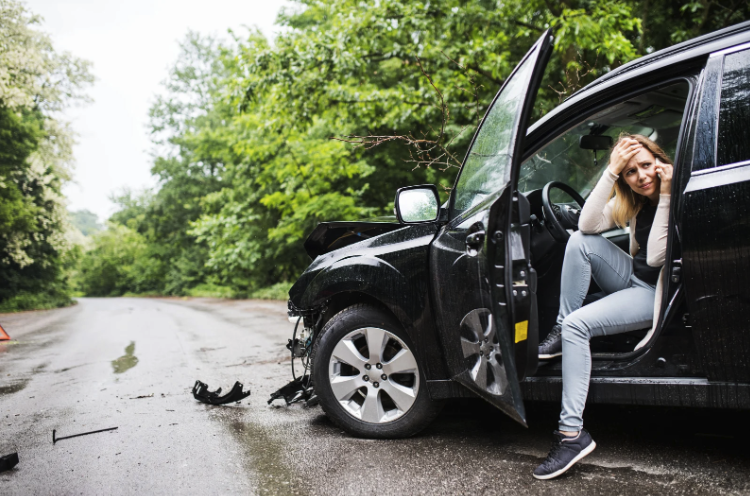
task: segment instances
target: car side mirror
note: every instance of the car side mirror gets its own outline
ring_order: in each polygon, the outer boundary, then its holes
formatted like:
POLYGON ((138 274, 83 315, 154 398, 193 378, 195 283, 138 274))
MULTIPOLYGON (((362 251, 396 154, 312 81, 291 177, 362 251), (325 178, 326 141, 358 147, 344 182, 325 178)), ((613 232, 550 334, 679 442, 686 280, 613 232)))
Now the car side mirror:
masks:
POLYGON ((433 222, 437 220, 439 212, 439 198, 437 188, 433 185, 420 185, 401 188, 397 190, 395 201, 395 208, 397 217, 400 223, 411 224, 433 222))

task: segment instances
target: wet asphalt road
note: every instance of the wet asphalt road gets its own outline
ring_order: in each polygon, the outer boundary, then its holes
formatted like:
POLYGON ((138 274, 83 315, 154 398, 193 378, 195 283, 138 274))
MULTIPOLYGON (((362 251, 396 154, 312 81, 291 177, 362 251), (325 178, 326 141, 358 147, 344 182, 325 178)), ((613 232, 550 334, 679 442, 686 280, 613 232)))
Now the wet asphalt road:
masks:
POLYGON ((267 406, 268 395, 290 379, 289 364, 284 344, 292 331, 282 302, 114 298, 84 300, 68 309, 0 316, 0 322, 14 340, 0 346, 0 455, 18 451, 21 463, 12 471, 0 473, 0 494, 566 494, 750 494, 750 453, 744 413, 650 408, 588 407, 585 422, 600 447, 568 474, 552 482, 535 481, 530 473, 547 453, 558 405, 529 404, 530 430, 520 427, 478 399, 449 403, 435 423, 417 437, 406 440, 378 441, 350 438, 328 421, 320 408, 267 406), (251 389, 253 395, 236 406, 209 406, 196 402, 189 392, 196 379, 227 389, 238 379, 251 389), (52 429, 60 436, 117 426, 117 430, 52 443, 52 429))

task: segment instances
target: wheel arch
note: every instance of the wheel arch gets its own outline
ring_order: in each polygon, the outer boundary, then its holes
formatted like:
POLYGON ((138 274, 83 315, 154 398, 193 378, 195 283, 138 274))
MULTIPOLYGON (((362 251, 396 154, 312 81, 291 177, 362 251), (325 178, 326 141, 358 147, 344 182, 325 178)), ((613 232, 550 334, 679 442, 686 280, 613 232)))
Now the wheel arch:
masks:
POLYGON ((402 327, 408 332, 405 325, 386 303, 372 295, 361 291, 353 290, 355 291, 344 291, 337 293, 328 299, 321 324, 324 325, 336 314, 349 307, 358 304, 366 304, 374 307, 401 323, 402 327))
POLYGON ((392 265, 379 258, 367 256, 356 256, 342 259, 320 273, 310 282, 301 299, 301 308, 315 308, 326 307, 322 325, 337 313, 347 307, 357 303, 369 303, 384 310, 396 319, 410 336, 414 320, 414 309, 420 306, 415 290, 404 275, 392 265))
POLYGON ((436 334, 429 293, 429 284, 426 272, 407 277, 389 262, 373 256, 353 256, 338 261, 315 276, 299 297, 299 304, 294 305, 301 310, 312 311, 316 314, 310 317, 309 322, 316 322, 321 314, 319 329, 341 310, 358 303, 371 304, 394 318, 401 326, 413 347, 414 351, 423 366, 426 380, 443 380, 449 378, 442 349, 436 334))

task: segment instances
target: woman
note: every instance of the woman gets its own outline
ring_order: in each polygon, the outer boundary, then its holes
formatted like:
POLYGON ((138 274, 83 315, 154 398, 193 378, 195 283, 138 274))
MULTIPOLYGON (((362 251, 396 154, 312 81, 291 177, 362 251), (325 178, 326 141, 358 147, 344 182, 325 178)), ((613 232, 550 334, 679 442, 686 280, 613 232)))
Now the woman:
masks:
POLYGON ((534 472, 534 477, 545 480, 557 477, 595 449, 596 444, 583 426, 582 416, 588 391, 591 368, 590 339, 597 336, 610 335, 646 328, 656 322, 661 291, 660 274, 665 260, 671 184, 673 170, 671 161, 657 144, 642 135, 625 135, 620 138, 613 148, 608 166, 589 197, 580 214, 579 231, 572 235, 567 245, 562 269, 560 307, 557 323, 539 349, 541 359, 562 355, 563 392, 559 431, 554 432, 555 442, 547 458, 534 472), (599 234, 616 226, 623 227, 630 223, 630 256, 599 234), (582 307, 592 278, 607 296, 582 307))

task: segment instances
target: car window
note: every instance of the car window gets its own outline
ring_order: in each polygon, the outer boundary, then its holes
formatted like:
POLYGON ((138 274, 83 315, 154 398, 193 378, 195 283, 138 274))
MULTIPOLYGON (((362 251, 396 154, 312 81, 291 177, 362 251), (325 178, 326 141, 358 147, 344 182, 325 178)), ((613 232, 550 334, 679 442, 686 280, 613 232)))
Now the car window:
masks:
POLYGON ((533 70, 536 58, 531 53, 518 69, 515 74, 497 97, 493 105, 486 115, 481 127, 469 151, 457 182, 452 217, 468 210, 479 203, 489 195, 500 190, 509 182, 510 168, 514 130, 519 108, 523 103, 533 70))
MULTIPOLYGON (((590 135, 610 138, 613 145, 621 133, 642 134, 657 142, 670 157, 674 158, 680 128, 689 91, 688 82, 680 82, 645 93, 607 108, 587 118, 562 135, 557 137, 527 159, 521 166, 518 189, 523 193, 541 189, 550 181, 558 181, 568 184, 586 199, 608 164, 610 148, 596 150, 581 148, 581 138, 590 135)), ((568 202, 567 197, 550 198, 554 202, 568 202)))
POLYGON ((750 127, 750 48, 742 51, 726 55, 724 60, 721 90, 718 131, 717 154, 717 166, 736 163, 750 160, 750 139, 748 139, 748 131, 750 127))

